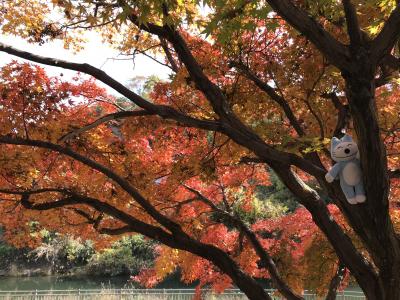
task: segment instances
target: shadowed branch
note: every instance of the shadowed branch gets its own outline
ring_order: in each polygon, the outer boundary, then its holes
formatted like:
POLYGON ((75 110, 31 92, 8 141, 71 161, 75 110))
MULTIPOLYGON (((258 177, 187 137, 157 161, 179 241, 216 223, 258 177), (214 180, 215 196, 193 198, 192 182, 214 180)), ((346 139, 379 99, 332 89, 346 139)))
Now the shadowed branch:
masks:
POLYGON ((372 42, 371 47, 371 57, 374 63, 378 64, 381 59, 390 53, 390 52, 399 38, 400 36, 400 6, 398 3, 396 7, 393 11, 380 32, 372 42))
POLYGON ((342 2, 344 9, 346 18, 347 28, 348 33, 350 40, 350 45, 351 49, 356 50, 360 47, 361 43, 361 33, 358 21, 357 13, 355 8, 353 4, 352 5, 351 0, 342 0, 342 2))
POLYGON ((349 57, 347 47, 337 40, 328 32, 314 19, 305 11, 295 6, 291 0, 266 0, 275 12, 296 29, 307 37, 328 59, 330 63, 336 66, 340 69, 345 70, 349 69, 349 57))

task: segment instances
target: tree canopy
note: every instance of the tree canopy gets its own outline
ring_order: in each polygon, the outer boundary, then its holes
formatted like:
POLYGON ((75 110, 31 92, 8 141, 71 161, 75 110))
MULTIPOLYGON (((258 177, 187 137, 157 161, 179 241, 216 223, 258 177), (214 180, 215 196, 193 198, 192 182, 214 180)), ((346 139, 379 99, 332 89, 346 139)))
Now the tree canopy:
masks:
MULTIPOLYGON (((151 83, 151 92, 139 94, 93 66, 45 57, 0 43, 0 51, 37 63, 68 69, 91 75, 92 80, 78 75, 71 82, 46 75, 42 68, 31 64, 14 62, 2 68, 0 76, 1 218, 8 239, 19 245, 35 244, 35 233, 41 227, 92 238, 99 247, 109 243, 117 236, 137 232, 162 243, 155 269, 145 271, 136 278, 150 285, 180 266, 184 281, 200 280, 200 286, 211 283, 218 292, 235 283, 250 299, 271 299, 255 278, 270 278, 274 286, 286 299, 302 299, 302 291, 309 286, 332 300, 341 282, 351 274, 369 299, 398 299, 400 295, 400 246, 398 237, 399 149, 399 68, 400 4, 396 1, 234 0, 230 1, 208 0, 105 0, 39 0, 1 1, 0 17, 2 33, 20 36, 44 47, 53 39, 62 39, 66 48, 78 52, 85 44, 85 33, 96 30, 108 44, 128 57, 143 53, 171 69, 170 80, 151 83), (323 177, 331 164, 328 144, 332 136, 340 136, 345 129, 358 141, 367 202, 353 206, 347 202, 337 182, 328 184, 323 177), (271 212, 260 196, 260 188, 274 183, 269 167, 302 207, 286 216, 271 212), (97 86, 95 80, 101 81, 125 97, 132 105, 126 106, 97 86)), ((283 201, 279 195, 273 201, 283 201)))

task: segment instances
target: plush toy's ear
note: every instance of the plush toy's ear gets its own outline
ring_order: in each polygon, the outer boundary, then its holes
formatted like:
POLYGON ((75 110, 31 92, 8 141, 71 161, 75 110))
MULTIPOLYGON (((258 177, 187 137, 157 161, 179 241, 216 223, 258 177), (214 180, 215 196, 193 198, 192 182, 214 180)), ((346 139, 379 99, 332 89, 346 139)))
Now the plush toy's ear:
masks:
POLYGON ((342 142, 353 142, 353 140, 351 136, 347 134, 345 134, 341 139, 342 142))
POLYGON ((334 137, 333 137, 331 141, 331 152, 332 154, 334 150, 337 145, 341 142, 338 138, 334 137))

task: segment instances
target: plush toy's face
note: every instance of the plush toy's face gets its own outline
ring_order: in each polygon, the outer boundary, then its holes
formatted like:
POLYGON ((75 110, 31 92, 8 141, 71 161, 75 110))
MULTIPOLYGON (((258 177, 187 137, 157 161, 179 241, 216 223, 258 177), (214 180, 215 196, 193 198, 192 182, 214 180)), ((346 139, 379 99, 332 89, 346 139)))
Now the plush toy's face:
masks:
POLYGON ((340 139, 337 139, 335 136, 332 140, 331 145, 331 156, 334 161, 338 162, 343 161, 347 161, 351 160, 356 157, 356 156, 358 152, 358 147, 357 145, 352 139, 349 135, 346 135, 340 139))

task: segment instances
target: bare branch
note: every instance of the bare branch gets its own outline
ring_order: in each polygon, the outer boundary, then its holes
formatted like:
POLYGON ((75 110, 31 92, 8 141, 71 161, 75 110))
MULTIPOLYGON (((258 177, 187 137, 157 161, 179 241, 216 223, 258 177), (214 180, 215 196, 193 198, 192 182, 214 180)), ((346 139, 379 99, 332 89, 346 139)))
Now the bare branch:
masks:
POLYGON ((104 227, 100 227, 101 220, 102 220, 104 215, 102 212, 98 217, 94 218, 89 214, 85 211, 76 208, 72 208, 73 211, 83 217, 87 220, 87 223, 92 224, 94 229, 101 234, 114 235, 119 235, 127 233, 132 233, 133 229, 131 226, 127 225, 119 227, 114 228, 104 227))
POLYGON ((275 89, 262 80, 247 67, 247 66, 240 62, 231 62, 230 65, 236 68, 242 72, 246 77, 255 83, 257 87, 258 87, 263 91, 275 102, 282 108, 284 112, 290 123, 296 131, 299 136, 303 136, 305 134, 303 129, 294 114, 287 101, 281 96, 277 93, 275 89))
POLYGON ((159 64, 172 70, 173 71, 172 67, 169 65, 148 54, 147 54, 145 50, 143 50, 135 49, 132 55, 133 57, 133 59, 136 55, 138 53, 145 56, 146 57, 159 64))
POLYGON ((344 9, 346 18, 347 28, 348 33, 350 40, 350 45, 351 49, 356 50, 360 47, 361 43, 361 33, 358 21, 357 13, 355 8, 353 4, 352 5, 351 0, 342 0, 342 2, 344 9))
POLYGON ((325 138, 324 128, 322 120, 318 115, 316 111, 314 109, 310 103, 309 98, 308 100, 308 96, 307 98, 302 100, 306 105, 308 109, 317 122, 320 130, 320 138, 323 139, 325 138))
POLYGON ((85 126, 66 134, 59 139, 59 142, 63 143, 64 142, 79 135, 80 134, 86 131, 88 131, 100 125, 101 124, 114 120, 122 118, 133 117, 141 116, 154 115, 154 114, 144 110, 141 110, 137 111, 125 111, 108 114, 85 126))
POLYGON ((175 73, 178 72, 179 68, 173 56, 172 55, 167 43, 165 39, 161 38, 160 39, 161 45, 167 58, 167 59, 171 66, 171 68, 175 73))
POLYGON ((342 129, 344 129, 348 128, 351 116, 350 112, 349 107, 348 105, 342 104, 339 98, 336 94, 337 93, 331 92, 333 93, 326 93, 321 95, 321 97, 328 99, 330 99, 337 110, 338 111, 338 115, 336 124, 335 128, 333 132, 333 136, 338 137, 342 136, 342 129))
POLYGON ((306 97, 303 101, 306 105, 309 110, 316 120, 320 129, 320 134, 321 140, 325 138, 324 128, 322 120, 317 113, 310 103, 310 99, 312 95, 313 95, 318 84, 324 76, 326 68, 324 63, 323 65, 322 72, 321 72, 313 83, 312 87, 308 90, 307 89, 306 97))

